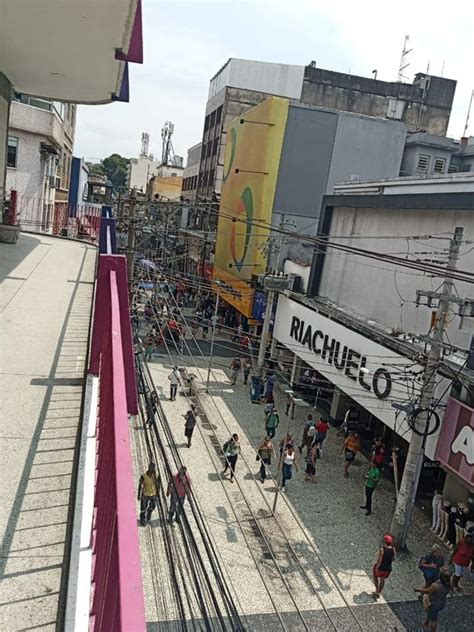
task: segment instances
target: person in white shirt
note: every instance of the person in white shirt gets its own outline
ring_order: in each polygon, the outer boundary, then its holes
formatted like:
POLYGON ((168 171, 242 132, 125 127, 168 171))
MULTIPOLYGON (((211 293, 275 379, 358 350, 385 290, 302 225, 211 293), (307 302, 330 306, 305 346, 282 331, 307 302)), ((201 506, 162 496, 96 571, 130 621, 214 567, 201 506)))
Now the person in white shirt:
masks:
POLYGON ((175 366, 169 375, 168 378, 170 382, 170 401, 175 401, 176 399, 177 390, 179 382, 179 378, 177 374, 177 370, 175 366))

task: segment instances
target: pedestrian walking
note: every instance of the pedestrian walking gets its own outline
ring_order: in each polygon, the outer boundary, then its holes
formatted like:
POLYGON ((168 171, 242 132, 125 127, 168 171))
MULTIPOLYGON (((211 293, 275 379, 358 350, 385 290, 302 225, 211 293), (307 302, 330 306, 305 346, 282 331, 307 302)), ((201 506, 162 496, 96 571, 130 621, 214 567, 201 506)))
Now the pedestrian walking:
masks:
POLYGON ((297 472, 298 470, 298 465, 296 457, 296 453, 293 448, 294 447, 290 446, 283 451, 282 465, 282 476, 281 491, 284 492, 286 491, 286 485, 288 481, 292 479, 293 466, 297 472))
POLYGON ((451 557, 450 563, 454 563, 455 569, 453 580, 453 587, 457 592, 462 590, 459 584, 461 577, 467 573, 470 566, 471 568, 471 575, 474 569, 474 550, 473 537, 469 532, 456 546, 451 557))
POLYGON ((375 490, 380 479, 380 469, 375 463, 371 463, 368 471, 366 475, 365 492, 365 504, 359 508, 366 510, 366 516, 369 516, 372 512, 372 497, 375 490))
POLYGON ((308 413, 303 429, 303 433, 301 443, 298 447, 300 453, 302 453, 303 447, 309 447, 314 439, 315 433, 311 438, 311 442, 308 446, 308 432, 311 427, 314 427, 313 415, 308 413))
POLYGON ((244 363, 243 372, 244 381, 244 385, 248 385, 248 380, 252 367, 250 360, 246 359, 244 363))
POLYGON ((439 579, 441 569, 445 563, 443 554, 439 545, 434 544, 429 552, 420 559, 418 566, 424 576, 425 582, 425 588, 427 588, 439 579))
POLYGON ((168 376, 168 380, 170 381, 170 401, 175 401, 176 399, 177 390, 179 383, 179 378, 177 373, 177 369, 178 368, 174 367, 171 372, 168 376))
POLYGON ((228 469, 230 469, 230 482, 233 483, 234 479, 236 463, 239 455, 241 451, 238 434, 234 433, 231 437, 223 446, 223 450, 225 458, 225 466, 222 473, 224 476, 228 469))
POLYGON ((265 425, 265 429, 266 435, 272 438, 275 436, 278 427, 280 422, 279 415, 276 409, 272 407, 272 411, 267 414, 265 425))
POLYGON ((316 463, 318 456, 318 450, 317 445, 313 445, 313 447, 309 450, 305 460, 306 462, 305 477, 305 481, 310 481, 314 483, 316 482, 315 478, 316 470, 316 463))
POLYGON ((345 462, 344 471, 344 475, 347 479, 349 476, 349 472, 348 472, 350 465, 354 462, 356 455, 360 450, 361 444, 359 436, 357 432, 355 432, 345 439, 342 450, 344 453, 345 462))
POLYGON ((294 419, 294 409, 295 407, 293 393, 292 391, 287 393, 287 398, 285 408, 285 415, 286 415, 290 414, 290 410, 291 412, 291 418, 294 419))
POLYGON ((442 568, 439 575, 439 579, 427 587, 416 589, 413 590, 422 595, 423 605, 426 612, 426 617, 423 623, 423 630, 430 632, 436 632, 439 613, 445 608, 447 596, 451 589, 451 574, 446 568, 442 568))
POLYGON ((266 436, 258 447, 257 450, 257 461, 260 461, 259 477, 262 484, 265 481, 268 467, 271 463, 271 459, 276 456, 275 451, 271 437, 266 436))
POLYGON ((177 522, 182 512, 186 497, 191 488, 191 480, 187 472, 187 468, 185 466, 181 466, 178 472, 173 476, 168 485, 166 495, 170 497, 170 505, 168 517, 169 522, 172 522, 174 516, 177 522))
POLYGON ((230 364, 231 372, 230 384, 235 385, 242 366, 240 357, 235 357, 230 364))
POLYGON ((273 395, 274 386, 276 381, 276 377, 273 371, 269 370, 266 375, 265 382, 265 390, 264 397, 267 399, 269 395, 273 395))
POLYGON ((375 440, 373 445, 371 455, 371 461, 377 465, 381 469, 384 462, 385 456, 385 447, 384 442, 382 437, 380 437, 375 440))
POLYGON ((283 439, 279 442, 279 448, 280 454, 282 454, 284 449, 288 447, 290 447, 294 448, 294 442, 295 444, 294 438, 292 433, 287 433, 283 439))
POLYGON ((144 360, 147 362, 152 360, 152 357, 153 351, 155 347, 155 337, 152 332, 151 333, 150 331, 145 340, 144 346, 145 348, 144 360))
POLYGON ((196 409, 195 404, 191 404, 191 407, 183 417, 185 418, 185 436, 187 439, 187 447, 190 448, 191 446, 191 441, 194 429, 197 421, 196 416, 196 409))
POLYGON ((322 446, 327 436, 329 429, 329 424, 325 419, 321 418, 316 426, 316 434, 314 443, 319 445, 319 457, 322 458, 322 446))
POLYGON ((151 462, 148 467, 147 471, 140 476, 137 495, 137 498, 140 503, 140 526, 146 526, 150 520, 152 512, 156 508, 159 487, 155 464, 151 462))
POLYGON ((385 584, 385 580, 391 575, 393 561, 396 559, 396 551, 393 545, 393 536, 387 533, 383 538, 383 542, 378 551, 378 556, 373 568, 373 579, 375 587, 375 592, 372 593, 375 599, 379 599, 385 584))

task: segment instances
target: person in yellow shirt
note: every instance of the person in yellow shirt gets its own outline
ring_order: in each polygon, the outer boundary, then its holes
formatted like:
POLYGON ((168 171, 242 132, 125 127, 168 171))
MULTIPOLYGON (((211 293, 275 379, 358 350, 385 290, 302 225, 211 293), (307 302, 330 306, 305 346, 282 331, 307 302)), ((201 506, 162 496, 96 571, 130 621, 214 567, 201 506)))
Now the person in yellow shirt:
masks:
POLYGON ((140 476, 138 490, 137 498, 140 502, 140 522, 141 526, 146 526, 150 520, 151 515, 157 504, 159 487, 159 477, 156 473, 156 467, 154 463, 150 463, 146 472, 140 476))
POLYGON ((361 444, 359 436, 357 432, 355 432, 345 439, 342 449, 344 453, 345 462, 344 471, 344 475, 347 479, 349 476, 348 470, 351 464, 354 460, 356 455, 361 448, 361 444))

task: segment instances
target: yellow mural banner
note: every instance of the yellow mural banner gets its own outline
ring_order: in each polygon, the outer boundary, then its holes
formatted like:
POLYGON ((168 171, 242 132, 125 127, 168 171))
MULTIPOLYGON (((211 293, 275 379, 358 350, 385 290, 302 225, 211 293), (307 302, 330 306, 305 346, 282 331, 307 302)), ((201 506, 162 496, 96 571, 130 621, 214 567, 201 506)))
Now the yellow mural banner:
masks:
POLYGON ((253 306, 254 291, 247 282, 238 279, 222 270, 213 268, 213 281, 212 288, 213 292, 218 292, 221 298, 234 307, 242 314, 249 318, 252 314, 253 306))
POLYGON ((279 165, 289 107, 289 100, 283 98, 271 97, 233 121, 227 130, 223 183, 219 213, 214 266, 214 278, 224 273, 235 280, 249 281, 253 274, 259 274, 266 271, 268 251, 268 244, 279 165))

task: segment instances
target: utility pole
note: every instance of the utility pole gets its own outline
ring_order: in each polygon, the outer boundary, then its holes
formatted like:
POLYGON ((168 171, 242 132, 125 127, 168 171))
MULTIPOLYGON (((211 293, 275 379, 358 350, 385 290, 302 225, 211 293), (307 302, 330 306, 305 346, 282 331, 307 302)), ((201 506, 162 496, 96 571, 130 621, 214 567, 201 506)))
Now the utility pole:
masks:
POLYGON ((135 210, 136 200, 134 191, 131 191, 130 197, 128 219, 128 231, 127 254, 127 270, 129 289, 131 289, 133 280, 134 268, 135 237, 135 210))
POLYGON ((260 344, 257 361, 257 368, 261 370, 264 365, 268 334, 272 313, 275 292, 272 290, 268 291, 265 313, 261 335, 260 344))
POLYGON ((215 282, 217 287, 216 290, 216 298, 214 315, 214 319, 212 328, 212 332, 210 349, 208 369, 207 375, 206 386, 206 392, 209 392, 209 385, 212 366, 214 348, 217 319, 220 295, 219 294, 219 282, 218 278, 215 282))
MULTIPOLYGON (((391 525, 391 532, 400 548, 405 548, 420 476, 423 464, 425 448, 432 412, 433 395, 439 363, 443 346, 445 330, 453 292, 454 280, 449 276, 445 276, 435 319, 435 324, 423 377, 419 408, 420 412, 414 419, 411 439, 396 506, 391 525)), ((450 243, 447 271, 455 271, 463 234, 463 227, 457 227, 450 243)))

